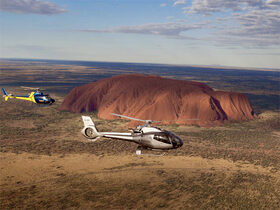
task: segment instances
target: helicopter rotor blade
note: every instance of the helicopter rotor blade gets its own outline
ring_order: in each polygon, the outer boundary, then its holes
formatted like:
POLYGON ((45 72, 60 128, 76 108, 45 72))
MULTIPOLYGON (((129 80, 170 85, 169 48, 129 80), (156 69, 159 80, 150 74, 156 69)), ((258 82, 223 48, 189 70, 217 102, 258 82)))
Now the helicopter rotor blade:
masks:
POLYGON ((144 120, 140 119, 127 116, 113 113, 111 113, 112 115, 125 118, 138 121, 147 122, 147 120, 144 120))
MULTIPOLYGON (((146 120, 135 118, 127 116, 114 113, 111 113, 112 115, 120 117, 129 119, 143 122, 148 123, 159 123, 163 121, 146 120)), ((183 121, 188 120, 192 121, 192 120, 196 121, 194 120, 200 120, 196 118, 193 119, 183 119, 183 121)), ((176 120, 170 120, 173 121, 178 121, 176 120)), ((169 122, 171 121, 169 120, 168 120, 169 122)))
MULTIPOLYGON (((190 119, 192 118, 188 119, 180 119, 180 121, 194 120, 200 120, 198 118, 190 119)), ((178 121, 178 119, 174 120, 168 120, 166 121, 173 122, 178 121)))
POLYGON ((20 86, 21 88, 28 89, 41 89, 38 87, 30 87, 24 86, 20 86))
POLYGON ((152 123, 158 123, 163 121, 158 121, 150 120, 146 120, 149 121, 152 123))
POLYGON ((42 90, 46 90, 47 89, 43 89, 38 87, 31 87, 23 86, 19 86, 25 90, 34 90, 38 91, 42 90))
POLYGON ((111 114, 116 116, 125 118, 138 121, 145 122, 147 124, 155 123, 162 122, 162 121, 147 120, 144 120, 140 119, 127 116, 113 113, 111 113, 111 114))

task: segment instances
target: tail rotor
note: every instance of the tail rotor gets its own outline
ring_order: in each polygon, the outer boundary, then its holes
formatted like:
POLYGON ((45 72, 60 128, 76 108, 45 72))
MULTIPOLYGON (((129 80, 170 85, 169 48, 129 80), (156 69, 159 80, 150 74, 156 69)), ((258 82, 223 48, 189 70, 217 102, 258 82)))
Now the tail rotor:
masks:
POLYGON ((96 128, 94 123, 90 117, 88 116, 82 116, 83 121, 84 123, 84 127, 81 132, 82 132, 83 135, 87 138, 93 141, 95 141, 100 138, 101 135, 100 134, 96 128))

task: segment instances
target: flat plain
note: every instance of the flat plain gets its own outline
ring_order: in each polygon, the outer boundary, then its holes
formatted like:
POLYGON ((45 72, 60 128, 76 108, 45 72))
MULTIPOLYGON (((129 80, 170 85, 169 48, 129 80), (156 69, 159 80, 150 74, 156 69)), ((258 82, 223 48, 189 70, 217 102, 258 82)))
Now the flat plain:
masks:
MULTIPOLYGON (((222 74, 206 79, 206 74, 189 75, 188 71, 184 72, 177 71, 172 73, 165 71, 161 75, 176 78, 183 74, 192 79, 204 81, 213 88, 245 92, 255 97, 251 101, 259 116, 255 120, 239 123, 229 123, 222 126, 209 128, 181 125, 157 125, 162 128, 173 131, 183 139, 184 147, 166 152, 163 156, 135 156, 136 144, 115 140, 101 139, 95 142, 90 142, 81 135, 80 131, 83 126, 80 113, 61 112, 57 109, 67 92, 73 87, 113 75, 125 73, 135 73, 132 67, 123 68, 98 66, 90 67, 84 65, 33 61, 1 61, 0 82, 9 92, 22 94, 27 92, 19 87, 21 85, 45 88, 56 101, 55 105, 42 107, 22 101, 1 99, 0 104, 0 209, 37 209, 41 208, 58 209, 66 208, 75 209, 221 209, 280 209, 280 133, 279 110, 279 78, 270 75, 266 77, 262 75, 254 77, 239 76, 226 75, 222 83, 217 80, 222 74)), ((96 118, 96 113, 82 113, 92 117, 100 131, 127 131, 129 122, 124 120, 104 120, 96 118)), ((149 73, 147 65, 142 72, 138 69, 137 73, 149 73)))

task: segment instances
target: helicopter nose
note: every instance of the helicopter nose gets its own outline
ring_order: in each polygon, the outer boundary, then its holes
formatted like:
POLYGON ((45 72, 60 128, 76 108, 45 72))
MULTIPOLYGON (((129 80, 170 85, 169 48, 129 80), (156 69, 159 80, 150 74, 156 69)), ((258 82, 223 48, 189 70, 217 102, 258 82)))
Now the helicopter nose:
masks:
POLYGON ((181 140, 178 136, 179 143, 179 147, 183 146, 183 143, 182 138, 181 140))
POLYGON ((182 146, 183 145, 183 141, 177 136, 176 135, 173 141, 173 144, 174 148, 177 148, 182 146))

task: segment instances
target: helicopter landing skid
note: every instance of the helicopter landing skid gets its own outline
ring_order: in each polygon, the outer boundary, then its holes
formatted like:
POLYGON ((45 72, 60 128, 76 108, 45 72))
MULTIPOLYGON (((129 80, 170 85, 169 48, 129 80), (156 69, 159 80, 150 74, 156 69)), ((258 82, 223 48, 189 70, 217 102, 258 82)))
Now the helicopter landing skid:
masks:
MULTIPOLYGON (((165 152, 160 154, 150 153, 143 153, 143 150, 148 150, 147 148, 144 148, 140 146, 138 147, 137 147, 136 151, 136 155, 147 156, 162 156, 166 154, 165 152)), ((150 151, 154 151, 161 152, 161 150, 149 150, 150 151)))

